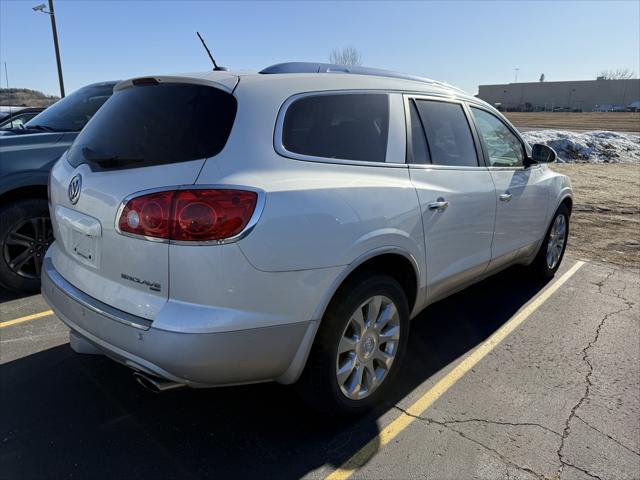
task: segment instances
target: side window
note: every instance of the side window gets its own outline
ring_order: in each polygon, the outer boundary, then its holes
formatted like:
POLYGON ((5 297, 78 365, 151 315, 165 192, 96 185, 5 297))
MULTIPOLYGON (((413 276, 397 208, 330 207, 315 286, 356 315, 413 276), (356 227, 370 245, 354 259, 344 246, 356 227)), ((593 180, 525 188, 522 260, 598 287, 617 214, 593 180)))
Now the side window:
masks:
POLYGON ((478 166, 478 161, 471 131, 464 110, 460 104, 437 101, 416 100, 416 104, 426 133, 428 147, 432 163, 436 165, 459 166, 478 166))
POLYGON ((6 120, 6 124, 5 122, 1 127, 0 125, 0 129, 5 129, 18 128, 25 123, 29 119, 26 119, 22 116, 17 116, 10 120, 6 120))
POLYGON ((389 103, 387 94, 336 94, 326 95, 307 96, 295 101, 290 105, 285 115, 282 134, 282 144, 288 152, 318 157, 360 161, 385 162, 388 136, 389 103))
POLYGON ((523 165, 524 153, 522 144, 519 140, 503 122, 493 115, 483 110, 472 107, 473 112, 479 132, 485 144, 488 153, 490 165, 500 167, 511 167, 523 165))
POLYGON ((410 117, 411 153, 410 158, 406 159, 409 163, 420 164, 427 164, 431 163, 429 155, 423 128, 417 109, 413 100, 409 100, 410 117))

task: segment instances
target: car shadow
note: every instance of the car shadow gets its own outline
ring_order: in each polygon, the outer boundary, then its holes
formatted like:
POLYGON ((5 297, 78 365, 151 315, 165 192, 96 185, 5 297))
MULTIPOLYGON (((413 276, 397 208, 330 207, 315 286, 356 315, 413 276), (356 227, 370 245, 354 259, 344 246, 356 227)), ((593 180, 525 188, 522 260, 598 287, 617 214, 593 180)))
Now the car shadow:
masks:
POLYGON ((3 475, 8 478, 61 477, 98 478, 204 478, 298 478, 325 465, 338 466, 379 433, 378 418, 423 382, 489 337, 544 286, 544 282, 530 280, 523 269, 513 268, 429 307, 412 323, 408 354, 392 401, 363 418, 347 421, 328 421, 307 408, 289 387, 267 384, 204 390, 179 390, 156 395, 137 385, 128 369, 104 357, 76 355, 66 344, 0 366, 0 397, 1 401, 0 454, 3 475))
POLYGON ((0 303, 16 300, 28 297, 34 295, 34 293, 25 293, 10 291, 6 289, 0 285, 0 303))

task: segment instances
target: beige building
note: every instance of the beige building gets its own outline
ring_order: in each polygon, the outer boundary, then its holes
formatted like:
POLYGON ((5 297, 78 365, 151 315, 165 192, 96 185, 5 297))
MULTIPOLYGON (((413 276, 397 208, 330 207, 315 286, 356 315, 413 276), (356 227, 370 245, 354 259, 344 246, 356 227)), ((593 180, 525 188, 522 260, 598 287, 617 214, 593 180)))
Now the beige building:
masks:
POLYGON ((588 81, 512 83, 500 85, 480 85, 477 97, 498 108, 505 110, 528 111, 534 110, 539 111, 566 110, 571 111, 597 111, 622 110, 631 104, 640 100, 640 79, 616 80, 597 79, 588 81))

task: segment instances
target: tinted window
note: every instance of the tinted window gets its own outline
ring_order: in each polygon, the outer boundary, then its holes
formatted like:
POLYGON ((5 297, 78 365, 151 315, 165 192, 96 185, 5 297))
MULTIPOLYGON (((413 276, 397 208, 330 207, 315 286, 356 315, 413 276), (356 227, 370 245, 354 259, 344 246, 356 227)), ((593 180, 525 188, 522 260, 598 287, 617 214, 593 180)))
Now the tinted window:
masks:
POLYGON ((487 150, 491 166, 500 166, 504 167, 521 166, 523 163, 524 154, 522 145, 519 140, 504 123, 493 115, 483 110, 472 107, 477 126, 487 150))
POLYGON ((80 134, 70 149, 68 159, 73 166, 86 162, 95 170, 141 167, 186 161, 210 157, 219 153, 226 143, 236 115, 237 105, 233 96, 218 89, 206 86, 182 84, 162 84, 130 87, 115 93, 80 134))
POLYGON ((292 103, 285 114, 282 138, 283 146, 290 152, 318 157, 377 162, 385 162, 387 145, 389 109, 387 96, 383 94, 345 94, 341 95, 321 95, 304 97, 292 103))
POLYGON ((426 132, 427 142, 432 163, 437 165, 460 166, 478 166, 477 158, 471 131, 462 106, 458 104, 436 101, 428 101, 420 100, 416 102, 426 132))
POLYGON ((410 112, 411 157, 408 161, 411 163, 420 164, 425 164, 430 163, 430 160, 426 143, 425 136, 422 124, 414 102, 410 100, 409 104, 410 112))
POLYGON ((0 129, 4 129, 19 128, 24 124, 30 120, 36 115, 34 112, 30 114, 26 114, 22 115, 18 114, 0 124, 0 129))
POLYGON ((107 84, 82 88, 60 100, 39 114, 25 125, 27 128, 39 126, 54 131, 80 131, 113 93, 113 84, 107 84))

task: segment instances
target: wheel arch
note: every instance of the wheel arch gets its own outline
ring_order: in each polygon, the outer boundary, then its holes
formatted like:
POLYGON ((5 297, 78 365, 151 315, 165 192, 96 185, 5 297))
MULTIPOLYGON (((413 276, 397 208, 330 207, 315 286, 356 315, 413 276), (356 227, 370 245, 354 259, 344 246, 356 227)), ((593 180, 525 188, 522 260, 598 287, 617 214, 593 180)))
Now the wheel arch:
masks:
POLYGON ((313 319, 321 320, 326 310, 338 291, 346 284, 351 277, 362 271, 373 271, 386 274, 397 280, 405 292, 408 302, 410 311, 412 311, 417 299, 420 274, 420 270, 417 262, 411 254, 402 249, 394 247, 376 249, 361 256, 347 266, 336 279, 331 288, 315 312, 313 319))
POLYGON ((8 174, 0 179, 0 205, 13 201, 22 199, 39 198, 47 199, 47 187, 49 172, 48 170, 29 170, 13 174, 8 174))
POLYGON ((571 195, 565 195, 561 200, 558 206, 558 207, 561 205, 565 205, 569 211, 569 215, 571 215, 572 211, 573 203, 573 199, 571 195))
POLYGON ((338 292, 353 276, 363 271, 375 271, 387 274, 399 281, 407 297, 411 313, 418 299, 421 271, 416 260, 409 252, 397 247, 383 247, 369 252, 361 256, 347 266, 336 279, 315 312, 305 335, 291 364, 284 374, 275 380, 280 383, 289 384, 297 381, 305 367, 309 353, 315 340, 316 334, 326 310, 338 292))
POLYGON ((17 200, 31 199, 36 198, 47 199, 47 186, 46 185, 31 185, 21 186, 4 192, 0 194, 0 206, 17 200))

